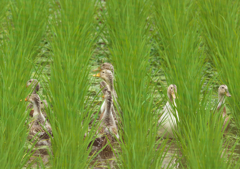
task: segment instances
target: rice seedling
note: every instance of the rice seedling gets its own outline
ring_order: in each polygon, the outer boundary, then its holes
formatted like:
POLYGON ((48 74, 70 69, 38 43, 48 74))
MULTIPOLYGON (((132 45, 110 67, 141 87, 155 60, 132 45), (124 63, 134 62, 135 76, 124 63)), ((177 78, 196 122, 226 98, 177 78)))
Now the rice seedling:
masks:
POLYGON ((179 115, 178 130, 175 132, 183 158, 182 165, 187 168, 227 168, 230 166, 223 155, 223 133, 221 133, 223 121, 219 114, 212 115, 217 105, 212 103, 210 81, 206 81, 205 73, 206 71, 206 66, 203 42, 202 41, 199 33, 200 29, 198 21, 197 8, 196 3, 192 1, 183 1, 176 0, 172 1, 154 1, 156 33, 156 41, 160 56, 163 61, 162 66, 168 84, 173 83, 177 85, 177 97, 176 101, 178 114, 179 115))
POLYGON ((116 76, 116 91, 118 95, 118 102, 120 106, 121 116, 120 137, 122 138, 120 141, 121 153, 117 154, 119 168, 160 168, 162 163, 163 150, 162 150, 166 143, 162 143, 160 149, 156 151, 159 142, 156 143, 157 133, 157 121, 152 113, 153 107, 152 100, 153 96, 151 93, 149 88, 151 79, 147 76, 149 72, 150 45, 148 44, 149 40, 149 27, 147 21, 150 15, 151 3, 150 1, 143 1, 133 0, 128 1, 110 0, 106 4, 107 11, 105 16, 108 34, 107 39, 109 42, 109 49, 111 53, 110 57, 115 68, 116 76))
POLYGON ((206 50, 210 61, 212 62, 213 66, 219 75, 219 83, 228 85, 229 91, 233 91, 232 97, 228 100, 231 107, 231 112, 234 121, 237 127, 239 133, 240 125, 240 114, 239 116, 240 106, 239 102, 240 98, 240 91, 238 87, 238 82, 240 78, 240 58, 238 57, 240 50, 240 40, 239 36, 240 30, 239 25, 240 21, 239 17, 240 13, 239 14, 240 5, 239 1, 230 1, 226 0, 219 2, 214 0, 210 1, 201 0, 198 3, 200 10, 200 17, 202 33, 202 36, 206 45, 206 50))
MULTIPOLYGON (((43 92, 47 97, 49 106, 47 112, 52 128, 53 136, 49 153, 51 168, 91 168, 96 166, 94 159, 101 150, 92 155, 92 142, 97 136, 96 132, 98 125, 93 111, 100 108, 94 104, 97 96, 91 96, 99 89, 98 85, 90 84, 92 80, 89 75, 90 65, 102 59, 106 56, 114 66, 115 77, 114 86, 118 96, 114 102, 119 112, 118 127, 119 136, 118 145, 110 145, 115 154, 115 158, 108 159, 108 162, 116 160, 116 168, 173 168, 178 165, 182 168, 240 168, 239 154, 232 153, 237 152, 239 136, 223 127, 224 120, 221 115, 225 108, 218 110, 217 91, 216 85, 226 84, 231 95, 226 101, 225 106, 233 127, 240 131, 239 114, 240 106, 239 101, 240 91, 237 86, 240 78, 240 59, 237 55, 240 51, 239 26, 239 1, 221 0, 200 0, 196 1, 188 0, 181 1, 177 0, 168 1, 162 0, 110 0, 99 3, 94 0, 60 0, 56 1, 2 0, 0 4, 0 22, 2 26, 0 32, 0 134, 0 159, 2 168, 17 168, 30 167, 37 162, 41 168, 49 167, 40 156, 34 161, 29 160, 33 152, 33 144, 29 144, 26 123, 27 114, 24 99, 30 92, 30 88, 25 88, 26 83, 33 75, 40 81, 45 80, 43 92), (159 133, 159 125, 163 126, 164 122, 158 123, 158 114, 162 109, 164 102, 169 101, 166 90, 169 84, 175 84, 177 88, 176 95, 176 106, 170 102, 174 110, 173 116, 177 119, 177 128, 174 132, 173 142, 169 138, 163 139, 159 133), (180 153, 174 150, 172 159, 166 160, 171 153, 170 147, 172 143, 180 153), (51 52, 48 58, 40 58, 46 50, 51 52), (95 24, 96 19, 102 23, 95 24), (158 95, 155 94, 157 88, 159 88, 158 95), (100 37, 99 44, 95 41, 100 37), (151 72, 158 72, 154 76, 151 72), (95 92, 90 92, 93 87, 95 92)), ((108 91, 106 97, 111 98, 108 91)), ((113 140, 107 140, 108 144, 113 140)))
POLYGON ((6 11, 8 7, 9 3, 9 1, 8 0, 5 0, 1 1, 1 2, 0 6, 2 10, 1 9, 0 16, 0 21, 2 25, 2 20, 4 19, 6 15, 6 11))
POLYGON ((49 113, 50 117, 50 121, 52 126, 54 139, 52 141, 53 158, 50 165, 54 168, 86 168, 91 160, 92 159, 88 157, 91 149, 88 149, 88 145, 92 140, 95 133, 94 126, 88 134, 88 126, 90 122, 93 111, 90 107, 93 106, 87 95, 87 92, 90 86, 89 83, 89 61, 92 54, 92 48, 96 38, 94 26, 94 17, 95 1, 75 0, 70 1, 66 0, 60 0, 58 5, 54 3, 54 10, 53 21, 51 27, 52 37, 50 37, 50 41, 52 50, 52 56, 53 62, 51 65, 51 72, 49 84, 49 99, 53 107, 52 113, 49 113))
POLYGON ((0 151, 1 155, 0 159, 2 168, 22 168, 26 163, 29 158, 30 152, 27 152, 26 139, 27 141, 27 127, 25 124, 26 117, 24 99, 30 90, 26 90, 26 83, 30 76, 31 70, 33 67, 34 58, 36 57, 37 47, 39 44, 44 33, 47 19, 47 5, 45 0, 37 3, 34 1, 20 0, 18 1, 8 1, 8 3, 1 3, 2 8, 7 9, 11 12, 2 11, 1 16, 5 22, 6 26, 3 34, 3 40, 0 47, 1 51, 0 64, 0 76, 1 82, 0 89, 1 93, 0 102, 1 111, 0 116, 0 129, 1 133, 0 144, 0 151), (3 7, 4 4, 9 6, 3 7))

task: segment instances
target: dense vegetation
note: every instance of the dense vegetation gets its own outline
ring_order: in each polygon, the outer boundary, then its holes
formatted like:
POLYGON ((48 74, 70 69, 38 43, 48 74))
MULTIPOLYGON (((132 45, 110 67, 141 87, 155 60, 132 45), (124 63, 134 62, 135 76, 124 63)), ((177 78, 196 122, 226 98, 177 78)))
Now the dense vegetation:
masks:
MULTIPOLYGON (((117 144, 113 146, 114 158, 108 159, 117 168, 160 168, 164 165, 168 168, 240 168, 238 144, 240 127, 240 92, 238 85, 240 78, 240 9, 240 3, 236 0, 174 0, 170 1, 162 0, 109 0, 105 1, 87 0, 43 0, 39 1, 27 0, 2 0, 0 4, 0 44, 0 134, 0 159, 2 168, 17 168, 30 167, 34 162, 30 162, 34 156, 33 147, 27 140, 28 132, 25 122, 29 113, 25 113, 26 105, 23 101, 31 91, 25 87, 27 81, 31 78, 38 79, 42 86, 40 93, 41 99, 46 99, 50 105, 47 114, 52 127, 53 137, 47 164, 40 157, 38 163, 41 167, 60 168, 90 168, 99 165, 98 154, 91 154, 92 142, 96 137, 96 132, 98 125, 98 113, 101 103, 99 96, 99 81, 92 77, 91 70, 104 62, 112 63, 114 67, 115 82, 115 89, 118 95, 119 112, 121 111, 119 131, 120 138, 117 144), (178 111, 179 119, 174 139, 161 138, 158 134, 158 121, 162 108, 167 102, 167 87, 171 84, 175 84, 177 88, 176 110, 178 111), (218 87, 222 84, 227 84, 231 97, 226 99, 227 113, 230 118, 230 130, 222 129, 223 120, 220 113, 215 113, 218 103, 217 97, 218 87)), ((107 164, 105 167, 114 167, 107 164)))

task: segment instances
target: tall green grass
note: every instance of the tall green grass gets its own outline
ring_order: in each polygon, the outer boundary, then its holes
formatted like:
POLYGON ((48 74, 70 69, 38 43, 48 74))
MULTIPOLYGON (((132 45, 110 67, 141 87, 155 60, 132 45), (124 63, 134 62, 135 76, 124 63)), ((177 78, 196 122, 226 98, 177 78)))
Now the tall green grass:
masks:
POLYGON ((177 93, 178 91, 176 102, 179 116, 178 129, 175 134, 178 145, 181 151, 183 160, 182 164, 184 168, 232 168, 223 154, 223 134, 221 131, 223 121, 220 117, 220 114, 216 114, 212 117, 212 111, 216 110, 217 104, 212 103, 211 81, 206 81, 205 72, 206 74, 206 56, 204 52, 204 46, 200 34, 201 29, 197 11, 198 7, 194 1, 181 1, 177 0, 171 1, 156 1, 154 3, 155 14, 154 21, 157 35, 155 40, 160 54, 159 58, 163 60, 161 67, 164 70, 166 79, 168 84, 177 84, 177 93))
POLYGON ((2 10, 0 12, 0 21, 2 25, 2 21, 5 19, 6 13, 6 11, 9 5, 9 1, 8 0, 5 0, 1 1, 1 2, 0 6, 2 10))
POLYGON ((52 141, 53 157, 51 161, 51 166, 54 168, 85 168, 89 165, 90 159, 88 157, 91 149, 88 149, 88 146, 93 137, 94 131, 94 127, 88 135, 88 126, 93 110, 89 107, 93 105, 87 95, 87 92, 89 88, 89 61, 93 52, 92 48, 96 38, 94 24, 94 17, 95 1, 75 0, 70 1, 66 0, 60 0, 58 4, 53 4, 55 10, 51 27, 52 37, 50 37, 50 41, 52 49, 52 56, 53 62, 51 65, 51 74, 49 84, 49 98, 53 107, 53 113, 49 113, 54 137, 52 141))
MULTIPOLYGON (((116 75, 116 91, 118 95, 118 102, 121 108, 122 113, 121 120, 122 126, 119 126, 120 137, 124 139, 120 141, 121 152, 118 156, 118 168, 157 168, 161 167, 161 163, 162 149, 157 151, 156 140, 157 134, 156 119, 152 113, 153 106, 152 101, 153 97, 149 89, 150 79, 148 75, 149 71, 149 62, 151 46, 149 44, 149 26, 147 22, 148 18, 150 15, 151 1, 131 0, 127 1, 123 0, 109 0, 106 4, 107 11, 106 18, 107 31, 110 33, 107 39, 109 42, 109 49, 111 53, 111 59, 115 69, 116 75)), ((163 147, 166 144, 162 144, 163 147)))
POLYGON ((27 146, 25 147, 27 136, 27 126, 25 125, 25 121, 27 114, 25 113, 25 103, 23 102, 29 91, 26 90, 26 82, 29 80, 33 66, 34 59, 38 50, 37 46, 38 46, 44 33, 47 19, 47 4, 44 0, 37 3, 33 1, 23 0, 16 1, 8 1, 8 3, 0 3, 4 10, 8 8, 9 12, 1 11, 2 16, 6 26, 3 34, 3 41, 1 42, 0 63, 0 77, 1 81, 0 90, 1 95, 0 98, 0 130, 1 134, 0 141, 0 152, 1 156, 0 159, 2 168, 22 168, 26 163, 29 158, 29 154, 27 154, 27 146), (4 8, 3 4, 8 5, 7 8, 4 8))
POLYGON ((235 1, 225 0, 220 2, 215 0, 211 1, 202 0, 198 2, 200 10, 200 17, 202 33, 202 36, 206 45, 206 50, 210 61, 212 62, 215 69, 219 75, 219 84, 226 84, 229 88, 230 93, 232 93, 232 97, 228 99, 231 107, 231 113, 235 122, 239 133, 240 125, 240 101, 240 91, 238 85, 240 78, 240 59, 239 55, 240 51, 240 39, 239 35, 240 31, 239 25, 240 21, 240 15, 239 8, 240 10, 240 5, 239 1, 235 1))
MULTIPOLYGON (((226 144, 223 135, 221 114, 212 112, 216 111, 217 103, 212 96, 217 94, 217 89, 212 87, 213 82, 216 78, 219 84, 227 84, 232 97, 227 99, 231 116, 239 129, 240 91, 237 84, 240 79, 240 66, 239 11, 240 3, 236 0, 210 0, 201 0, 197 1, 187 0, 174 0, 170 1, 162 0, 107 0, 106 5, 106 12, 104 16, 105 34, 111 54, 110 58, 114 66, 116 75, 115 87, 121 111, 119 133, 121 138, 119 142, 121 150, 116 152, 118 168, 161 168, 167 145, 167 140, 157 139, 157 119, 152 110, 159 108, 153 104, 153 96, 150 82, 152 82, 150 68, 151 35, 149 33, 150 28, 154 30, 155 46, 160 54, 156 58, 161 60, 159 68, 164 71, 167 84, 160 83, 165 88, 170 84, 177 84, 177 90, 176 109, 179 114, 178 128, 175 133, 177 145, 181 152, 179 159, 182 168, 239 168, 239 161, 234 161, 232 154, 235 144, 231 150, 225 151, 226 144), (213 79, 207 80, 206 73, 209 62, 218 76, 213 79)), ((26 104, 22 102, 30 91, 24 87, 31 76, 31 72, 36 69, 37 74, 41 74, 41 69, 35 65, 35 59, 41 48, 40 44, 46 32, 46 27, 48 22, 50 31, 48 39, 51 45, 52 55, 51 73, 47 95, 53 110, 49 109, 48 114, 53 131, 51 168, 88 168, 91 161, 89 144, 94 138, 96 129, 93 125, 89 133, 89 126, 93 113, 93 104, 87 93, 90 85, 89 72, 89 63, 94 50, 94 44, 97 37, 94 17, 96 6, 96 0, 68 0, 50 1, 42 0, 37 2, 28 0, 2 0, 0 4, 0 22, 2 26, 0 40, 0 138, 0 160, 2 168, 23 168, 31 156, 27 149, 27 130, 24 119, 29 115, 25 113, 26 104), (49 10, 54 11, 49 18, 49 10)))

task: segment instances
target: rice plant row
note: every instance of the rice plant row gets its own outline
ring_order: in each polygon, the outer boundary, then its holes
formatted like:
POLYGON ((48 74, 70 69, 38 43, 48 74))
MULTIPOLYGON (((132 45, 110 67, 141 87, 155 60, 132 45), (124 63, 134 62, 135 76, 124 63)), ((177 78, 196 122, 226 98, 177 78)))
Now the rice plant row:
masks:
POLYGON ((70 0, 47 1, 12 0, 2 2, 0 15, 1 33, 0 75, 1 79, 0 121, 1 137, 0 141, 1 163, 3 168, 75 168, 95 168, 99 167, 120 168, 239 168, 238 136, 239 128, 239 92, 238 88, 240 61, 238 56, 239 50, 239 2, 227 0, 220 1, 214 0, 185 1, 175 0, 170 1, 160 0, 118 0, 98 1, 70 0), (101 58, 97 51, 106 48, 110 51, 106 63, 98 63, 91 58, 101 58), (44 63, 35 61, 41 57, 45 54, 50 64, 48 75, 43 76, 44 63), (100 94, 102 98, 100 104, 97 100, 100 94), (98 92, 89 92, 93 88, 98 92), (163 73, 163 79, 158 77, 163 73), (27 109, 24 100, 28 102, 27 109), (97 65, 98 69, 91 69, 97 65))

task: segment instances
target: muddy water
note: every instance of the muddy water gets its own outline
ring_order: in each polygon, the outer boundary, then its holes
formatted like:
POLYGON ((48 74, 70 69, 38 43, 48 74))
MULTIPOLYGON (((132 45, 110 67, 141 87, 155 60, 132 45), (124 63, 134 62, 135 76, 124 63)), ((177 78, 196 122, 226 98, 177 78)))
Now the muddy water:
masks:
MULTIPOLYGON (((94 169, 104 169, 109 167, 113 169, 118 168, 117 165, 116 161, 117 161, 116 157, 113 152, 103 152, 105 153, 100 152, 94 159, 91 163, 89 168, 93 168, 91 167, 94 166, 94 169)), ((166 169, 169 168, 179 168, 178 158, 177 157, 181 156, 176 144, 172 143, 169 142, 165 149, 167 151, 165 155, 163 156, 162 167, 160 167, 166 169)), ((50 156, 45 154, 42 154, 38 152, 36 152, 30 159, 28 163, 29 164, 31 164, 31 168, 36 168, 42 166, 40 165, 43 161, 43 165, 48 166, 50 158, 50 156)), ((97 147, 93 147, 90 155, 91 156, 95 154, 93 153, 97 153, 101 150, 97 147)), ((116 143, 115 147, 115 149, 117 145, 116 143)), ((119 148, 118 146, 117 149, 119 148)))
MULTIPOLYGON (((180 144, 176 144, 176 140, 168 140, 168 141, 165 148, 165 153, 162 157, 162 164, 161 168, 165 169, 170 168, 177 168, 175 169, 184 168, 186 168, 181 166, 185 164, 182 160, 180 166, 180 160, 182 157, 182 155, 178 146, 180 144)), ((95 153, 99 153, 93 160, 90 165, 89 168, 100 169, 111 168, 116 169, 114 168, 118 168, 116 163, 117 159, 113 152, 100 152, 101 148, 97 147, 98 146, 93 146, 91 153, 89 157, 90 159, 95 153)), ((29 161, 28 164, 32 164, 32 168, 37 168, 38 165, 40 168, 42 161, 45 166, 49 166, 49 164, 50 156, 41 152, 42 151, 36 151, 29 161)), ((231 144, 227 147, 224 148, 224 151, 226 151, 226 158, 230 152, 230 150, 235 142, 237 140, 231 140, 231 144)), ((234 154, 235 152, 237 159, 239 156, 240 152, 239 148, 240 148, 239 144, 235 149, 234 154)), ((112 145, 115 150, 119 152, 120 148, 118 144, 116 142, 112 145)), ((162 144, 159 144, 158 148, 160 148, 162 144)), ((226 142, 222 143, 225 144, 226 142)))
POLYGON ((50 157, 48 153, 50 149, 50 147, 46 148, 48 147, 44 147, 43 149, 39 150, 33 149, 32 153, 33 152, 34 152, 32 156, 30 158, 26 166, 28 168, 39 168, 37 167, 41 168, 42 163, 46 168, 47 166, 48 168, 49 164, 50 157))
MULTIPOLYGON (((98 153, 98 154, 93 160, 91 163, 90 167, 93 166, 94 166, 94 169, 101 169, 110 167, 111 168, 117 168, 117 162, 116 164, 117 159, 113 152, 113 151, 100 150, 102 149, 99 147, 93 146, 92 151, 91 150, 90 156, 91 156, 96 153, 98 153)), ((120 150, 119 144, 116 142, 112 144, 114 151, 118 151, 119 148, 120 150)))
MULTIPOLYGON (((162 164, 161 168, 165 169, 170 168, 179 168, 179 157, 181 157, 182 156, 180 151, 176 143, 176 140, 172 139, 168 139, 165 147, 164 150, 162 157, 162 164)), ((162 145, 161 146, 161 142, 158 146, 158 149, 160 149, 162 145)))
POLYGON ((168 144, 166 148, 167 149, 169 150, 166 153, 164 158, 163 159, 162 164, 162 168, 170 168, 168 167, 173 168, 179 168, 179 164, 178 162, 177 155, 181 152, 178 149, 176 144, 172 143, 173 144, 168 144))
MULTIPOLYGON (((165 148, 166 151, 162 158, 162 164, 161 168, 179 168, 179 157, 181 157, 181 154, 177 145, 177 144, 174 143, 174 140, 169 140, 166 147, 165 148)), ((113 169, 118 168, 116 162, 116 156, 112 153, 107 153, 107 155, 104 153, 99 153, 92 162, 91 164, 94 165, 94 163, 96 163, 94 169, 100 169, 107 168, 109 167, 113 169)), ((118 144, 117 143, 113 145, 114 149, 116 149, 116 151, 120 151, 120 148, 118 144)), ((98 148, 94 147, 91 153, 92 154, 96 153, 100 150, 98 148)), ((162 147, 161 146, 161 144, 159 144, 158 148, 162 147)))

